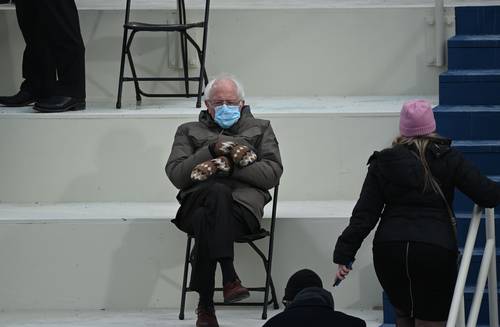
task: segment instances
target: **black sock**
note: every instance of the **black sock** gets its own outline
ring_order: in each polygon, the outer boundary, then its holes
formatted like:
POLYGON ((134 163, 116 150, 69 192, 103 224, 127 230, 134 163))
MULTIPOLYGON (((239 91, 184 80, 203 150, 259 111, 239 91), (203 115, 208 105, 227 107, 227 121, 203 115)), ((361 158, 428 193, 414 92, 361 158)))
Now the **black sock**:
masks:
POLYGON ((227 259, 223 259, 219 260, 219 262, 221 267, 223 279, 223 285, 225 285, 230 282, 233 282, 238 278, 233 264, 233 260, 228 258, 227 259))

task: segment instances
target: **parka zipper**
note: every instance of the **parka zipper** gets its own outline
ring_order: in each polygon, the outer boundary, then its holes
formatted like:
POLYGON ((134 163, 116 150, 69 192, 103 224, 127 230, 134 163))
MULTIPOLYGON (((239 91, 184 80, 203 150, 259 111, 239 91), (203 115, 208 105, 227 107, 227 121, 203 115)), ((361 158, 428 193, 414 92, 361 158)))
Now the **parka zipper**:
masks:
POLYGON ((407 242, 406 251, 406 272, 409 283, 410 304, 411 306, 410 317, 413 317, 414 315, 414 305, 412 289, 412 283, 409 271, 409 248, 410 242, 407 242))

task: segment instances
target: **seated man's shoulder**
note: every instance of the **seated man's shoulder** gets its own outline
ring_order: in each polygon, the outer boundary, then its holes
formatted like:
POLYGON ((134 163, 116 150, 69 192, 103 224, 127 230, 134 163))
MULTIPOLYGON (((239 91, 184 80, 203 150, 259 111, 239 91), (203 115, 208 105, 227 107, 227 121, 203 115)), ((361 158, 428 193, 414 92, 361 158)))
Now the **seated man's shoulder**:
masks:
POLYGON ((270 125, 270 121, 269 120, 252 117, 250 118, 244 119, 243 122, 246 125, 251 127, 254 126, 264 127, 266 128, 270 125))
POLYGON ((200 122, 194 121, 190 121, 192 122, 185 122, 178 126, 178 130, 183 131, 189 131, 199 129, 207 129, 207 126, 204 124, 200 122))

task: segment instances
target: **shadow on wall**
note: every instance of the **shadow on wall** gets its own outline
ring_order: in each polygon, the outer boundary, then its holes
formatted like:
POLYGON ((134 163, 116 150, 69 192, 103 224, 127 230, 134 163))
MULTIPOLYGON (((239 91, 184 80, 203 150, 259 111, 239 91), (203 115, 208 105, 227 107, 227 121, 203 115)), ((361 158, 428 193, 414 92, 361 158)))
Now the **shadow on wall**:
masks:
POLYGON ((5 39, 0 41, 0 76, 2 76, 0 86, 0 93, 3 95, 11 95, 10 93, 14 94, 18 89, 19 85, 17 85, 18 76, 16 76, 16 71, 13 67, 13 62, 12 51, 18 48, 11 44, 9 26, 18 28, 17 22, 15 19, 15 14, 10 11, 4 10, 0 12, 0 31, 4 34, 0 37, 5 39))

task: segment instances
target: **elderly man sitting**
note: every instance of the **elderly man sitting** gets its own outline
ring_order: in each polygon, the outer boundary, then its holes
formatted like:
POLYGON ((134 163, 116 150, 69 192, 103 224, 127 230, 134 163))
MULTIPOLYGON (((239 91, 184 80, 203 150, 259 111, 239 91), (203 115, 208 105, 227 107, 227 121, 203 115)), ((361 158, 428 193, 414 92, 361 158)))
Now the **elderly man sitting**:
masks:
POLYGON ((182 124, 177 130, 169 159, 165 169, 170 180, 180 191, 177 197, 181 205, 173 222, 184 232, 194 235, 196 240, 192 255, 194 264, 191 276, 191 287, 199 293, 196 327, 213 327, 218 326, 213 303, 216 263, 220 264, 222 272, 224 301, 228 303, 239 301, 249 296, 249 292, 241 283, 233 265, 234 251, 234 241, 241 236, 258 232, 260 228, 259 220, 263 214, 263 206, 272 199, 268 191, 277 184, 282 173, 282 166, 278 144, 269 121, 254 118, 249 106, 245 105, 243 89, 233 77, 223 76, 209 82, 205 90, 205 102, 207 109, 200 112, 198 121, 182 124))

